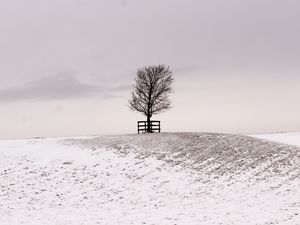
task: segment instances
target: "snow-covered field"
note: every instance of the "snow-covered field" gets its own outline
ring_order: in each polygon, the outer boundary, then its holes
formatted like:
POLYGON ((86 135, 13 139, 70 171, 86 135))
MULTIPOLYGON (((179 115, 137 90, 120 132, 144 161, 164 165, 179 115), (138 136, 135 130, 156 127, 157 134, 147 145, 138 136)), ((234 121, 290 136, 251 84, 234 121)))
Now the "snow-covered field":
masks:
POLYGON ((300 147, 300 132, 295 132, 297 133, 286 133, 268 134, 262 134, 252 135, 250 136, 255 137, 265 139, 272 141, 289 144, 291 145, 295 145, 300 147))
MULTIPOLYGON (((15 225, 24 224, 28 225, 133 224, 203 224, 207 225, 222 224, 287 224, 294 225, 299 224, 300 197, 299 164, 300 149, 295 146, 270 142, 266 140, 236 135, 191 133, 192 134, 166 134, 107 136, 95 138, 19 140, 0 141, 0 225, 15 225)), ((258 138, 269 138, 276 140, 266 136, 258 138)))

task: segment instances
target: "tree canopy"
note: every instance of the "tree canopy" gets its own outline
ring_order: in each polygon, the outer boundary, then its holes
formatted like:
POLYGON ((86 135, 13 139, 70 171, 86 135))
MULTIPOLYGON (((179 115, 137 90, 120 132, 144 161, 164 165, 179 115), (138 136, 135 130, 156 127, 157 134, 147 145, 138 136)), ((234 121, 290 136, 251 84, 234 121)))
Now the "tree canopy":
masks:
POLYGON ((129 106, 131 110, 136 111, 141 113, 147 117, 147 121, 150 121, 151 117, 156 114, 166 111, 171 108, 171 102, 169 97, 172 92, 172 85, 174 80, 172 71, 170 70, 169 66, 163 65, 156 66, 148 66, 138 69, 135 80, 136 83, 132 92, 131 97, 129 101, 129 106))

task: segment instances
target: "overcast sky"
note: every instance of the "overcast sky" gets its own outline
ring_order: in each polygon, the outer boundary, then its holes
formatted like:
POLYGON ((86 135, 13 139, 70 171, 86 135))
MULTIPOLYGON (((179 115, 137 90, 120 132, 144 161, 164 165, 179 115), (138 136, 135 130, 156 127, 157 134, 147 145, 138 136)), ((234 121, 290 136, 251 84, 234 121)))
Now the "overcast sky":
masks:
POLYGON ((128 110, 127 103, 131 91, 136 70, 146 65, 167 64, 173 70, 175 78, 175 92, 172 96, 173 109, 154 118, 161 120, 163 131, 234 132, 246 133, 292 131, 300 131, 300 0, 25 0, 0 0, 0 138, 17 138, 39 136, 57 136, 103 134, 135 133, 137 121, 144 117, 128 110))

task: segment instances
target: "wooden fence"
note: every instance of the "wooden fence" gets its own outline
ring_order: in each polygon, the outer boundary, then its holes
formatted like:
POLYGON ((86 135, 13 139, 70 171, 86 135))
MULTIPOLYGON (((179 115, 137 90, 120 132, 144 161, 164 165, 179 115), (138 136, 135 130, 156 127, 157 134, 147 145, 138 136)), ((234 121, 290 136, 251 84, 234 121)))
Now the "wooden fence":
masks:
MULTIPOLYGON (((159 132, 160 134, 161 130, 160 121, 150 121, 150 133, 159 132)), ((148 122, 146 121, 138 121, 137 123, 138 133, 142 132, 144 133, 148 132, 148 122)))

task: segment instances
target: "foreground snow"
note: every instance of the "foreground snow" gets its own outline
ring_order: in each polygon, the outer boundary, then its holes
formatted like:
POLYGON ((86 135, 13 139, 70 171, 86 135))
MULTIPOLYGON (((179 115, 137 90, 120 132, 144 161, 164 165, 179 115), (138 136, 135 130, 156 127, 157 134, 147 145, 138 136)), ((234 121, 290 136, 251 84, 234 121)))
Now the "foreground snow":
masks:
POLYGON ((299 220, 299 155, 299 149, 248 137, 206 134, 163 134, 159 135, 142 135, 103 137, 92 139, 56 139, 0 141, 0 225, 25 224, 29 225, 106 224, 286 224, 296 225, 299 220))

